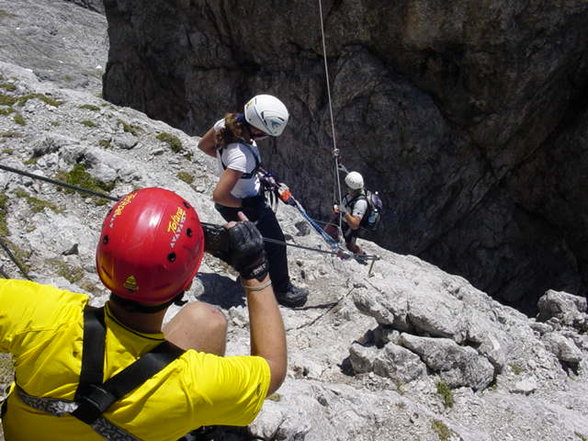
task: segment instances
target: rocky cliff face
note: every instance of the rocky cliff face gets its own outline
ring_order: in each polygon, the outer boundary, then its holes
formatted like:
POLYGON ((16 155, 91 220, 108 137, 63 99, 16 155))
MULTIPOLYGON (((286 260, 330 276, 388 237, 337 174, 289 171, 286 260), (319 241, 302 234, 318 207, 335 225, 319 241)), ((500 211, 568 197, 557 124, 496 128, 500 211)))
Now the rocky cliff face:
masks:
POLYGON ((104 4, 103 0, 65 0, 79 5, 83 7, 99 13, 104 13, 104 4))
MULTIPOLYGON (((543 0, 445 3, 425 0, 359 2, 326 0, 323 5, 337 144, 345 166, 363 173, 369 186, 381 191, 387 208, 381 230, 372 238, 393 251, 418 255, 464 276, 492 295, 527 312, 535 312, 536 299, 548 287, 585 294, 588 271, 586 227, 586 137, 588 66, 586 54, 588 38, 588 4, 582 0, 555 3, 543 0)), ((243 0, 239 2, 105 0, 111 48, 104 83, 104 96, 113 103, 132 106, 193 134, 202 134, 223 112, 239 110, 246 99, 259 92, 273 93, 284 100, 293 114, 289 129, 263 155, 267 165, 291 184, 306 206, 318 217, 327 215, 333 199, 332 142, 317 2, 308 1, 271 4, 257 0, 243 0)))
MULTIPOLYGON (((449 274, 416 257, 397 254, 362 240, 367 251, 381 256, 372 269, 353 260, 343 260, 299 248, 288 248, 292 276, 311 290, 309 305, 299 309, 282 308, 289 346, 289 369, 285 385, 267 401, 255 423, 238 433, 214 433, 213 440, 239 441, 253 438, 267 440, 437 440, 488 441, 496 440, 575 441, 588 438, 588 335, 588 307, 584 298, 553 290, 544 293, 538 305, 539 314, 533 319, 490 298, 463 278, 449 274)), ((133 109, 116 106, 100 98, 86 85, 65 88, 59 79, 76 64, 56 64, 66 70, 53 69, 39 56, 24 67, 0 61, 0 164, 86 186, 105 194, 120 195, 139 187, 160 186, 174 190, 193 202, 205 222, 221 222, 210 201, 210 191, 216 180, 213 161, 194 150, 195 138, 133 109)), ((0 239, 16 260, 0 248, 0 273, 3 277, 24 278, 16 259, 31 279, 88 294, 93 304, 102 304, 108 295, 95 274, 94 253, 101 221, 111 202, 0 169, 0 239)), ((242 292, 235 282, 235 274, 214 257, 206 256, 188 297, 216 304, 229 319, 229 354, 248 353, 247 315, 242 292)), ((43 15, 25 14, 18 8, 24 1, 5 6, 31 28, 54 16, 59 29, 69 27, 78 35, 87 35, 90 24, 85 18, 98 16, 77 6, 70 15, 60 15, 62 2, 36 0, 43 15)), ((315 249, 324 246, 292 207, 281 205, 277 212, 289 243, 315 249)), ((55 43, 55 56, 61 59, 66 50, 83 72, 88 51, 65 49, 55 43)), ((0 356, 0 383, 6 383, 6 360, 0 356)), ((6 48, 10 38, 0 32, 0 48, 6 48)), ((89 49, 92 39, 77 47, 89 49)), ((44 34, 37 35, 51 47, 44 34)), ((103 61, 90 58, 92 66, 103 61)), ((106 53, 95 48, 91 53, 106 53)))

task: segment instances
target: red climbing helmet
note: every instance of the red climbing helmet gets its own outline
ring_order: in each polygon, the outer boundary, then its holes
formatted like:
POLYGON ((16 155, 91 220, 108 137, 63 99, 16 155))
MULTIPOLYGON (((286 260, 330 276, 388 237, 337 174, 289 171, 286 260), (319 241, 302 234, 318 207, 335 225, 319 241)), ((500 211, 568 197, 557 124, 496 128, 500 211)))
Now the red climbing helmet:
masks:
POLYGON ((202 227, 195 209, 181 197, 170 191, 160 188, 145 188, 131 193, 120 199, 108 213, 104 221, 96 254, 96 264, 99 277, 107 288, 120 297, 143 303, 154 304, 163 303, 170 300, 189 287, 200 266, 204 251, 204 239, 202 227))

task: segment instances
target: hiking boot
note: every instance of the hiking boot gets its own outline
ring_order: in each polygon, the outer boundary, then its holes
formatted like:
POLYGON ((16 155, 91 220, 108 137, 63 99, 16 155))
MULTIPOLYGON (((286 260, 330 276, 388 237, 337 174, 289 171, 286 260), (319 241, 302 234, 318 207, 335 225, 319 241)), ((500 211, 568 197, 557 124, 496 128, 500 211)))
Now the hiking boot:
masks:
POLYGON ((275 291, 275 295, 277 300, 280 305, 288 307, 298 307, 302 306, 306 303, 309 293, 308 289, 304 288, 296 287, 289 282, 285 290, 281 291, 275 291))

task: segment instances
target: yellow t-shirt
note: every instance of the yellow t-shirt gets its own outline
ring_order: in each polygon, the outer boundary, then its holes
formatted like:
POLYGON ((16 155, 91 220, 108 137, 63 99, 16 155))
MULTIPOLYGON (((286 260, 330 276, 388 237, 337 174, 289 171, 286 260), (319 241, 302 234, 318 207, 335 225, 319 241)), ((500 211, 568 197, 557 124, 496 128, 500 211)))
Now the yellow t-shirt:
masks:
MULTIPOLYGON (((175 440, 202 425, 225 425, 242 426, 250 423, 260 410, 269 387, 270 373, 268 363, 262 357, 246 356, 221 357, 189 350, 136 389, 115 402, 103 415, 108 420, 141 440, 150 441, 175 440)), ((88 296, 26 281, 0 279, 0 351, 12 353, 15 358, 16 382, 28 395, 68 400, 73 400, 78 383, 81 364, 83 325, 83 310, 88 300, 88 296)), ((22 402, 16 393, 11 393, 8 402, 8 410, 2 422, 6 441, 24 440, 29 441, 104 440, 88 426, 72 416, 55 417, 29 407, 22 402)), ((128 328, 117 322, 106 307, 105 319, 107 329, 104 368, 105 379, 110 378, 163 341, 163 334, 142 334, 128 328)))

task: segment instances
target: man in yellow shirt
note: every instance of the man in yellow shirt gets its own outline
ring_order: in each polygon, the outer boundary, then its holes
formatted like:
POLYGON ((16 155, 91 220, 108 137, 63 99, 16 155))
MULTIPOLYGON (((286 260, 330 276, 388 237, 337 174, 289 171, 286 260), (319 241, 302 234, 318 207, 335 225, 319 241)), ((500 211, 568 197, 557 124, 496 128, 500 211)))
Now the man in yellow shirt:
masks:
POLYGON ((132 192, 117 202, 105 218, 96 255, 97 271, 103 283, 112 293, 104 308, 100 334, 89 330, 87 316, 103 310, 88 309, 88 296, 26 281, 0 279, 0 351, 12 353, 15 361, 15 383, 11 388, 2 422, 6 440, 142 440, 146 441, 175 440, 204 425, 247 425, 256 417, 266 396, 274 392, 284 380, 287 367, 286 339, 282 320, 269 278, 262 237, 252 223, 245 220, 228 224, 228 228, 204 232, 194 207, 174 193, 156 187, 132 192), (251 355, 224 357, 227 324, 224 315, 212 305, 197 302, 184 306, 162 331, 162 323, 166 310, 190 285, 199 267, 205 249, 229 262, 239 273, 246 293, 250 320, 251 355), (126 368, 130 369, 165 345, 168 339, 174 356, 158 367, 158 371, 112 402, 102 400, 109 397, 106 384, 126 368), (81 361, 96 356, 93 344, 103 345, 100 362, 89 363, 81 361), (99 409, 91 418, 78 416, 88 403, 92 411, 99 409), (99 381, 86 381, 98 371, 99 381))

